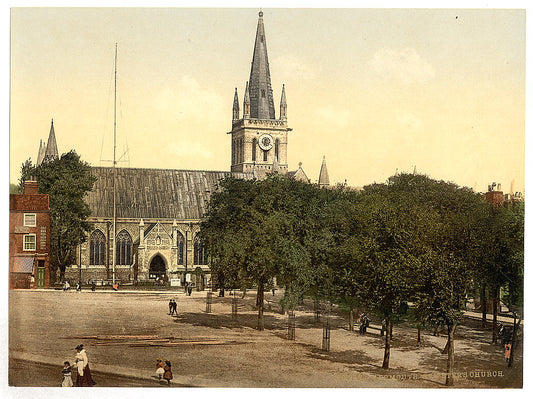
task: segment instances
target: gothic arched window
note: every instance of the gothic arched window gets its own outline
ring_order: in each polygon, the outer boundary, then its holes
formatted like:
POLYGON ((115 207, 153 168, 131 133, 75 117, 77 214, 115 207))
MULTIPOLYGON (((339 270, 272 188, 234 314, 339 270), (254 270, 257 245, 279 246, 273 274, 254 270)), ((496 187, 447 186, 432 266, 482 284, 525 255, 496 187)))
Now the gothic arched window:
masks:
POLYGON ((277 139, 275 141, 275 158, 278 162, 279 160, 279 149, 280 141, 281 140, 277 139))
POLYGON ((257 140, 255 137, 252 142, 252 161, 256 161, 256 154, 257 140))
POLYGON ((116 243, 116 260, 117 258, 116 265, 131 265, 132 261, 132 240, 130 234, 126 230, 122 230, 117 236, 116 243))
POLYGON ((89 260, 90 265, 104 265, 106 257, 106 247, 105 236, 100 230, 96 230, 91 233, 89 243, 90 251, 90 262, 89 260))
POLYGON ((268 151, 264 150, 263 151, 263 161, 266 161, 264 162, 268 161, 268 151))
POLYGON ((207 264, 207 252, 205 247, 198 237, 196 237, 194 241, 194 265, 203 265, 207 264))
POLYGON ((180 265, 184 264, 184 243, 185 241, 183 235, 179 232, 177 232, 177 264, 180 265))

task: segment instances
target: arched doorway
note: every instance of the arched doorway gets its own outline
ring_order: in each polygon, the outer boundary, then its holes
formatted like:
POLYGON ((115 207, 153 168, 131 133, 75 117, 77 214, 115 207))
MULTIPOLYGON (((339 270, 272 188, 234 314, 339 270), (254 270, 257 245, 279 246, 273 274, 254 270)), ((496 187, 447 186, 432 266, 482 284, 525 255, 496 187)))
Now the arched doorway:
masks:
POLYGON ((150 263, 149 274, 149 278, 156 281, 161 282, 166 282, 168 279, 166 273, 166 265, 164 259, 158 254, 152 258, 150 263))

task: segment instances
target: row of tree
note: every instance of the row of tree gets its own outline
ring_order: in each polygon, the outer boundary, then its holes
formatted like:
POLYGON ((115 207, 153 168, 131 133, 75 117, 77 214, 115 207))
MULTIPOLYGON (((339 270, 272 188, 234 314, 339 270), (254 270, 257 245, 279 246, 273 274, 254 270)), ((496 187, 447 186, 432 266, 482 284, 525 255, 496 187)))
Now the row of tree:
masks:
POLYGON ((393 324, 399 321, 408 301, 412 306, 413 320, 419 329, 437 325, 446 327, 448 360, 446 383, 453 386, 454 334, 463 314, 467 297, 488 289, 494 299, 495 316, 499 303, 499 293, 503 287, 508 305, 518 313, 522 310, 523 286, 523 253, 524 211, 523 204, 495 209, 480 195, 467 188, 415 174, 400 174, 389 178, 386 183, 369 185, 359 192, 341 188, 325 189, 276 175, 260 181, 229 178, 221 181, 219 190, 212 195, 208 211, 201 225, 201 236, 209 250, 211 270, 222 288, 242 288, 257 287, 258 328, 263 329, 263 289, 273 278, 286 290, 281 304, 287 309, 293 309, 307 296, 336 303, 350 310, 350 326, 353 326, 353 309, 362 308, 384 318, 386 327, 383 367, 389 368, 390 344, 393 324))

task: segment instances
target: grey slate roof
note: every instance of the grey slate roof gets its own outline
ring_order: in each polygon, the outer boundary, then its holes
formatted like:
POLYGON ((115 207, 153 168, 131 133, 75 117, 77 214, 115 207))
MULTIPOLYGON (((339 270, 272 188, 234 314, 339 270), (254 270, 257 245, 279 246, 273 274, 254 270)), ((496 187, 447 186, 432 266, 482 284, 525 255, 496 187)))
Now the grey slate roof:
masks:
MULTIPOLYGON (((228 176, 247 179, 252 178, 251 174, 218 171, 173 170, 165 169, 117 168, 117 218, 157 218, 183 220, 200 219, 207 210, 207 203, 211 193, 215 191, 219 180, 228 176)), ((86 200, 91 210, 91 217, 113 218, 113 167, 91 167, 92 173, 97 179, 86 200)))

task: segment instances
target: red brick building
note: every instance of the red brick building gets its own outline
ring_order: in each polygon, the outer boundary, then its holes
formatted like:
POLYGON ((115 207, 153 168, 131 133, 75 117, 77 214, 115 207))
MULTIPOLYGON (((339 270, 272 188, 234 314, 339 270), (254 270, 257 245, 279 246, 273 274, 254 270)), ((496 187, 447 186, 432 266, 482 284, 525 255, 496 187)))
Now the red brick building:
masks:
POLYGON ((9 260, 10 282, 9 289, 26 288, 48 288, 50 283, 49 263, 50 259, 50 219, 49 198, 48 194, 38 194, 38 186, 36 181, 26 181, 23 194, 10 194, 10 232, 9 236, 10 242, 9 248, 10 256, 9 260))

